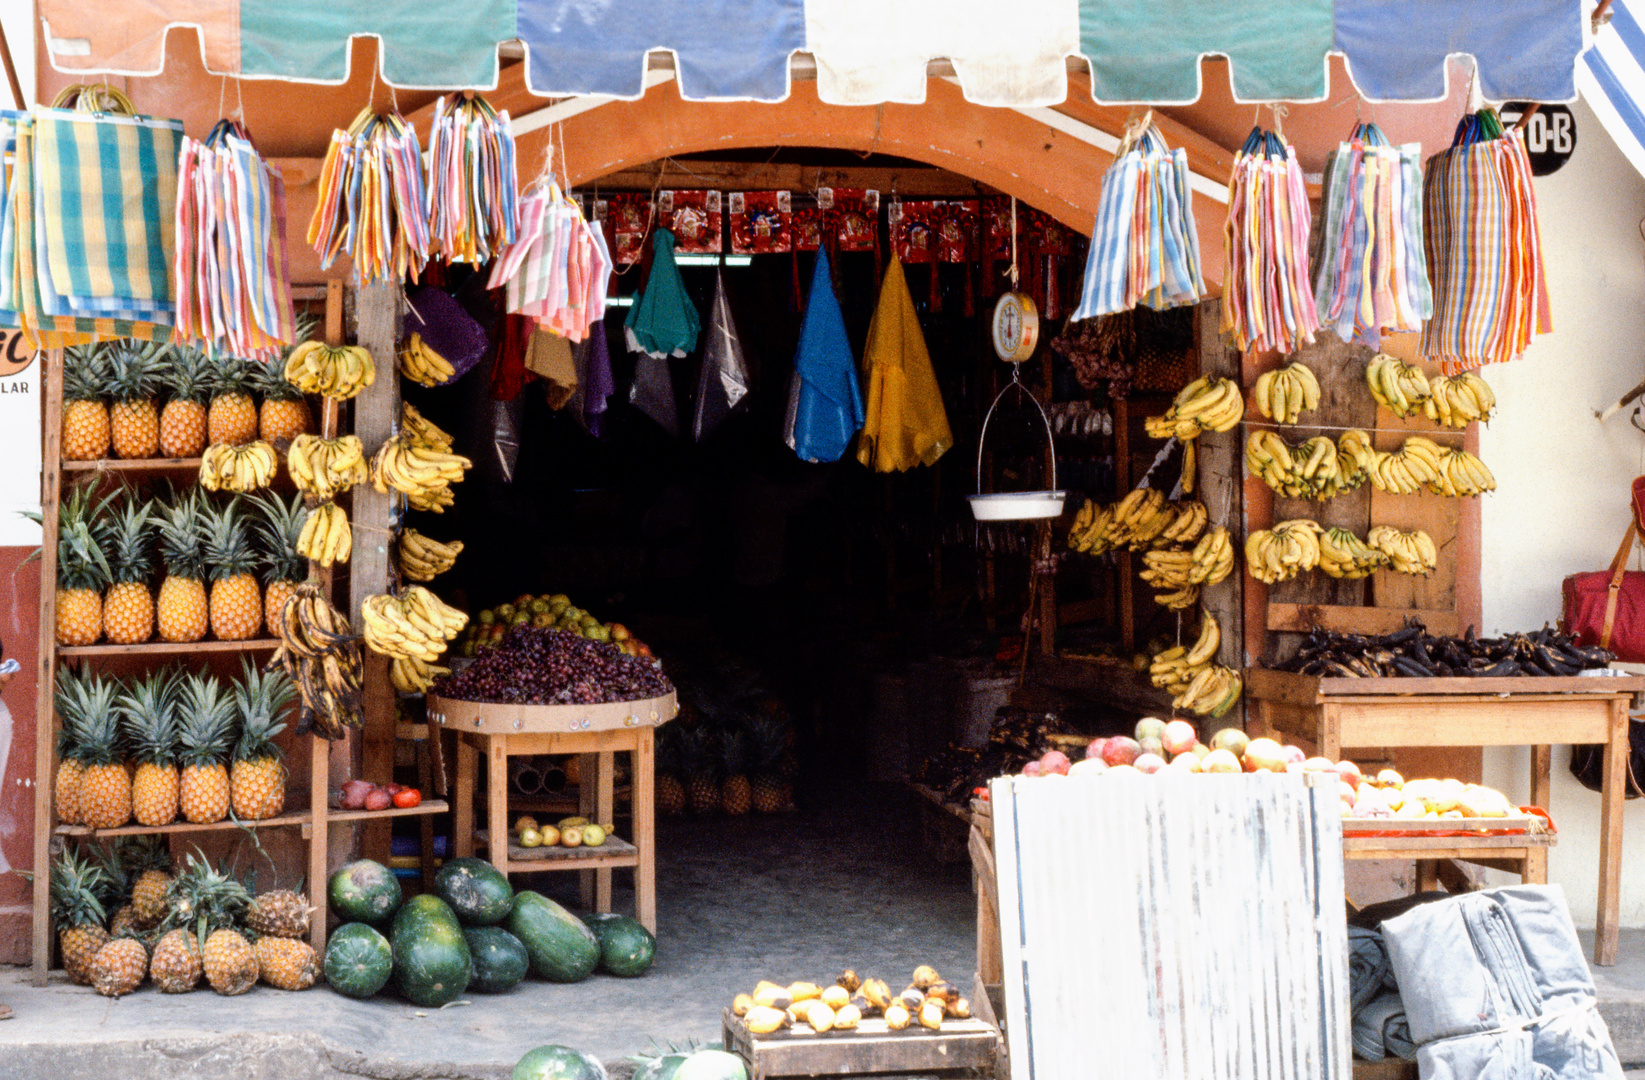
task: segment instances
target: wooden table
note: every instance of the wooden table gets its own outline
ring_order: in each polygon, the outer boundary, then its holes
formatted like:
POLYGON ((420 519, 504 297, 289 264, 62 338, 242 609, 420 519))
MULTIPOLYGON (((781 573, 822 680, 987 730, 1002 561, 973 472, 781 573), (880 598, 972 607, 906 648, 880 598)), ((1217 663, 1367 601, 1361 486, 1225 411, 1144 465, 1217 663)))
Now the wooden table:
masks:
MULTIPOLYGON (((1615 965, 1618 945, 1623 819, 1630 704, 1645 687, 1645 677, 1394 678, 1322 678, 1252 668, 1247 672, 1246 691, 1253 734, 1311 742, 1321 756, 1337 759, 1345 748, 1531 746, 1531 803, 1547 809, 1551 796, 1551 744, 1605 744, 1600 832, 1601 851, 1594 963, 1603 966, 1615 965)), ((1470 839, 1456 838, 1453 843, 1489 859, 1470 839)), ((1546 876, 1545 850, 1539 855, 1546 876)))
POLYGON ((803 1024, 764 1035, 750 1033, 743 1021, 727 1009, 722 1016, 723 1047, 746 1062, 750 1080, 766 1080, 773 1077, 872 1076, 971 1077, 996 1074, 999 1031, 980 1019, 945 1019, 940 1030, 927 1030, 916 1023, 901 1031, 890 1030, 882 1017, 864 1017, 856 1029, 818 1034, 803 1024))
POLYGON ((457 732, 455 783, 454 849, 458 856, 472 856, 481 840, 487 845, 489 861, 503 874, 552 870, 582 871, 583 904, 602 913, 611 910, 612 870, 634 868, 636 919, 656 933, 654 771, 656 726, 672 718, 677 710, 673 694, 665 698, 590 706, 514 706, 428 698, 430 722, 457 732), (632 754, 632 838, 592 849, 523 849, 495 838, 510 836, 508 801, 508 757, 546 754, 581 755, 580 805, 584 815, 604 825, 612 822, 615 810, 615 753, 632 754), (480 756, 487 760, 486 827, 482 834, 475 826, 475 794, 480 756))

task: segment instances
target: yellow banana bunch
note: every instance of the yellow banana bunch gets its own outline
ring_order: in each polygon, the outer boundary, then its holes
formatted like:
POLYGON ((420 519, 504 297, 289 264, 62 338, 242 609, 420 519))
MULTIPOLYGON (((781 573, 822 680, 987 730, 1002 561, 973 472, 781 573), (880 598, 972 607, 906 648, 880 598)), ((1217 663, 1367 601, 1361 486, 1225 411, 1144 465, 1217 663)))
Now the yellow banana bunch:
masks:
POLYGON ((1164 416, 1146 418, 1146 429, 1151 438, 1175 437, 1186 442, 1195 438, 1204 431, 1226 432, 1237 425, 1244 415, 1243 392, 1237 383, 1230 379, 1202 375, 1181 390, 1164 416))
POLYGON ((1113 507, 1100 505, 1086 498, 1070 529, 1067 542, 1068 549, 1078 552, 1100 555, 1111 549, 1112 545, 1108 538, 1108 531, 1113 521, 1113 507))
POLYGON ((1439 455, 1436 479, 1428 484, 1429 490, 1437 494, 1453 497, 1476 496, 1496 489, 1494 476, 1486 465, 1476 456, 1464 450, 1447 448, 1439 455))
POLYGON ((1229 530, 1221 525, 1205 532, 1191 552, 1193 563, 1187 577, 1189 583, 1195 585, 1216 585, 1226 579, 1231 571, 1234 561, 1234 551, 1229 530))
POLYGON ((428 663, 416 656, 396 656, 391 659, 390 670, 391 683, 399 693, 416 695, 425 694, 436 677, 451 674, 451 668, 428 663))
POLYGON ((1429 379, 1418 368, 1386 354, 1377 353, 1369 363, 1366 372, 1367 383, 1375 400, 1404 419, 1424 411, 1431 394, 1429 379))
POLYGON ((343 510, 333 502, 326 502, 311 510, 305 522, 296 545, 297 553, 325 567, 348 562, 352 551, 352 528, 343 510))
POLYGON ((1236 670, 1219 665, 1208 665, 1197 673, 1186 689, 1174 697, 1172 703, 1174 709, 1190 711, 1198 715, 1220 718, 1238 701, 1243 689, 1242 678, 1236 670))
POLYGON ((1313 437, 1293 447, 1271 430, 1257 430, 1248 435, 1246 451, 1247 469, 1278 494, 1293 498, 1329 499, 1350 491, 1364 482, 1365 472, 1358 467, 1354 455, 1324 435, 1313 437))
POLYGON ((1160 534, 1156 542, 1162 542, 1166 544, 1190 544, 1196 542, 1203 533, 1208 523, 1208 510, 1199 500, 1188 500, 1172 504, 1174 511, 1174 520, 1160 534))
POLYGON ((1166 501, 1164 493, 1156 489, 1137 488, 1130 492, 1114 507, 1113 520, 1107 532, 1111 546, 1141 550, 1151 544, 1175 519, 1175 511, 1166 501))
POLYGON ((1298 361, 1283 368, 1266 372, 1259 376, 1254 388, 1254 396, 1261 414, 1281 424, 1295 424, 1301 413, 1318 407, 1321 391, 1315 375, 1310 368, 1298 361))
POLYGON ((1367 472, 1372 484, 1380 490, 1393 494, 1415 494, 1437 479, 1441 456, 1445 449, 1424 436, 1409 436, 1399 450, 1391 453, 1372 452, 1376 454, 1367 472))
POLYGON ((287 466, 298 489, 324 500, 329 500, 368 479, 369 473, 361 442, 357 436, 349 435, 333 439, 323 439, 315 435, 305 433, 294 438, 287 453, 287 466))
POLYGON ((348 400, 373 383, 375 376, 375 365, 369 351, 361 346, 333 346, 310 340, 297 345, 288 356, 284 372, 285 379, 306 393, 313 393, 337 400, 348 400))
POLYGON ((277 474, 278 456, 270 443, 259 440, 242 445, 215 444, 206 448, 202 455, 199 476, 199 483, 208 490, 226 490, 236 492, 250 492, 269 485, 277 474))
POLYGON ((1221 637, 1219 624, 1209 612, 1203 612, 1198 639, 1190 646, 1178 645, 1156 654, 1150 666, 1150 680, 1154 686, 1166 690, 1174 696, 1184 693, 1199 673, 1211 663, 1220 647, 1221 637))
POLYGON ((1144 567, 1139 575, 1143 581, 1157 588, 1180 591, 1190 588, 1189 573, 1194 564, 1191 552, 1180 548, 1173 550, 1155 550, 1146 552, 1142 556, 1144 567))
POLYGON ((413 332, 398 353, 398 366, 402 375, 425 386, 434 387, 448 382, 455 374, 453 366, 423 341, 419 333, 413 332))
POLYGON ((1489 421, 1496 403, 1494 394, 1486 383, 1477 373, 1470 371, 1457 376, 1436 375, 1429 381, 1430 397, 1424 404, 1425 416, 1453 428, 1464 428, 1470 423, 1477 420, 1489 421))
POLYGON ((446 544, 435 541, 408 527, 400 536, 397 547, 399 564, 403 575, 411 581, 426 582, 450 569, 464 545, 460 540, 446 544))
POLYGON ((1271 529, 1250 532, 1245 544, 1246 561, 1252 576, 1268 585, 1287 580, 1318 565, 1320 554, 1319 536, 1323 530, 1319 524, 1309 519, 1293 519, 1276 523, 1271 529))
POLYGON ((417 445, 430 449, 448 453, 453 447, 453 440, 451 436, 428 420, 409 402, 402 402, 401 426, 404 432, 417 445))
POLYGON ((419 584, 404 589, 400 596, 381 594, 368 597, 361 607, 365 642, 375 651, 387 657, 415 658, 430 664, 437 661, 451 640, 459 634, 467 622, 466 614, 448 606, 419 584))
POLYGON ((348 728, 363 727, 361 660, 358 637, 353 634, 346 618, 325 599, 320 584, 308 582, 298 586, 295 596, 284 605, 273 628, 282 641, 271 662, 281 664, 300 691, 301 707, 296 734, 312 730, 326 739, 344 738, 348 728))
POLYGON ((408 433, 386 440, 372 460, 371 476, 378 492, 387 493, 391 488, 406 495, 413 508, 440 512, 454 502, 448 485, 463 479, 463 471, 472 466, 468 458, 420 446, 408 433))
POLYGON ((1359 487, 1369 478, 1369 468, 1377 455, 1368 432, 1360 429, 1350 429, 1338 437, 1339 470, 1349 490, 1359 487))
POLYGON ((1363 579, 1387 564, 1388 558, 1383 552, 1368 545, 1351 531, 1337 527, 1326 530, 1319 540, 1319 568, 1332 577, 1342 579, 1363 579))
POLYGON ((1391 570, 1402 573, 1425 576, 1437 568, 1437 548, 1429 534, 1422 530, 1404 532, 1388 526, 1376 526, 1371 529, 1367 537, 1367 543, 1387 556, 1391 570))

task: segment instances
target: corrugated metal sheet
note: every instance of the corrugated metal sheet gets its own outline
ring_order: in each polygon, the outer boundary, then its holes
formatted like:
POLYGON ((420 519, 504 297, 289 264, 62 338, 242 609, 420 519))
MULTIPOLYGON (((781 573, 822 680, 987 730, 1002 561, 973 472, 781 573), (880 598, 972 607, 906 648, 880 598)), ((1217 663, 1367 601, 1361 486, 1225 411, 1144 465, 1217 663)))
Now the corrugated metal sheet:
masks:
POLYGON ((1344 888, 1336 779, 1267 774, 1211 776, 1169 773, 1081 777, 1060 780, 1001 778, 992 783, 1010 1060, 1013 1080, 1347 1080, 1351 1075, 1344 888))

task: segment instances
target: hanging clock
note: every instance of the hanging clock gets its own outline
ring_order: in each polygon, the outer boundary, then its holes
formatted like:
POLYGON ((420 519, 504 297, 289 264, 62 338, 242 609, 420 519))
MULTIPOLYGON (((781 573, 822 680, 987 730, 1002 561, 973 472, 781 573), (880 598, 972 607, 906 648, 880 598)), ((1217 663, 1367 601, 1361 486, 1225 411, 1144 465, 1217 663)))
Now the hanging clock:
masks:
POLYGON ((994 308, 991 326, 991 334, 995 351, 1003 361, 1020 364, 1032 355, 1037 343, 1039 331, 1039 316, 1033 300, 1025 293, 1009 291, 1000 296, 994 308))

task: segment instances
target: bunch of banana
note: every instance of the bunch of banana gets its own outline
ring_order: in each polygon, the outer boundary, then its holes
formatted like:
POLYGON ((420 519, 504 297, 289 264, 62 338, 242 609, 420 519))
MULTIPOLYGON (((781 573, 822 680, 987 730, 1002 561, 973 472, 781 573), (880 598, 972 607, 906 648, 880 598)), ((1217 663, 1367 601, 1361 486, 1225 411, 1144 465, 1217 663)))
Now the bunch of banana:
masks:
POLYGON ((1332 577, 1342 579, 1363 579, 1387 564, 1388 558, 1383 552, 1368 545, 1350 530, 1334 527, 1325 531, 1319 539, 1319 568, 1332 577))
POLYGON ((412 657, 431 663, 437 661, 446 648, 467 623, 467 614, 446 605, 422 586, 414 585, 405 589, 399 597, 383 593, 369 597, 362 605, 365 641, 375 651, 388 657, 412 657))
POLYGON ((1113 509, 1113 519, 1106 532, 1110 545, 1115 548, 1127 547, 1133 550, 1141 550, 1149 546, 1174 522, 1177 515, 1175 508, 1166 502, 1164 493, 1156 489, 1137 488, 1128 493, 1113 509))
POLYGON ((1303 411, 1318 408, 1321 391, 1315 375, 1310 368, 1298 361, 1283 368, 1266 372, 1258 378, 1254 388, 1254 395, 1259 409, 1264 416, 1282 424, 1294 424, 1303 411))
POLYGON ((1429 490, 1437 494, 1455 497, 1476 496, 1496 488, 1494 476, 1486 465, 1476 456, 1464 450, 1447 448, 1442 450, 1438 462, 1436 479, 1428 484, 1429 490))
POLYGON ((1220 718, 1238 701, 1243 689, 1242 677, 1236 670, 1220 665, 1209 665, 1197 673, 1187 688, 1172 699, 1173 709, 1191 711, 1198 715, 1220 718))
POLYGON ((361 701, 361 656, 358 636, 353 634, 346 617, 327 601, 319 584, 303 583, 280 611, 275 630, 282 641, 269 664, 280 663, 300 692, 301 708, 297 734, 312 730, 327 740, 345 737, 348 728, 363 728, 361 701))
POLYGON ((392 488, 406 495, 411 506, 416 509, 440 512, 454 501, 448 485, 463 479, 463 471, 472 466, 468 458, 419 445, 408 433, 387 439, 373 458, 371 475, 378 493, 386 493, 392 488))
POLYGON ((1196 606, 1199 602, 1201 589, 1196 585, 1186 585, 1182 587, 1166 592, 1156 592, 1152 598, 1154 602, 1170 610, 1186 610, 1196 606))
POLYGON ((1368 471, 1372 484, 1380 490, 1394 494, 1414 494, 1437 479, 1441 454, 1445 449, 1424 436, 1410 436, 1403 443, 1400 450, 1390 453, 1376 452, 1368 471))
POLYGON ((462 541, 454 541, 448 544, 433 540, 408 527, 399 537, 397 548, 399 565, 403 575, 411 581, 426 582, 450 569, 464 546, 462 541))
POLYGON ((335 400, 348 400, 373 383, 375 376, 374 362, 368 350, 361 346, 333 346, 310 340, 297 345, 288 356, 284 372, 285 379, 306 393, 316 393, 335 400))
POLYGON ((391 683, 397 691, 407 694, 425 694, 437 676, 451 674, 451 669, 440 665, 430 664, 415 656, 405 657, 396 656, 392 658, 390 666, 391 683))
POLYGON ((1169 550, 1153 550, 1142 554, 1144 568, 1139 575, 1143 581, 1159 589, 1182 591, 1191 587, 1189 575, 1194 565, 1193 552, 1180 548, 1169 550))
POLYGON ((1276 433, 1267 429, 1258 429, 1248 434, 1246 448, 1246 463, 1248 471, 1259 478, 1276 493, 1289 497, 1301 497, 1302 489, 1295 480, 1296 464, 1290 446, 1276 433))
POLYGON ((448 382, 455 374, 453 366, 424 342, 419 333, 414 331, 398 353, 398 366, 402 375, 425 386, 434 387, 448 382))
POLYGON ((1361 429, 1349 429, 1338 438, 1339 467, 1345 482, 1351 483, 1351 488, 1357 488, 1368 479, 1370 466, 1377 456, 1369 434, 1361 429))
POLYGON ((453 448, 453 440, 451 436, 428 420, 409 402, 402 402, 401 425, 405 432, 417 445, 437 451, 448 452, 453 448))
POLYGON ((1220 626, 1210 612, 1203 612, 1198 638, 1192 646, 1178 645, 1156 654, 1150 667, 1150 679, 1154 686, 1164 689, 1175 696, 1185 693, 1196 677, 1214 658, 1221 642, 1220 626))
POLYGON ((1101 555, 1112 547, 1106 534, 1113 521, 1113 508, 1086 499, 1077 514, 1068 534, 1067 546, 1072 551, 1101 555))
POLYGON ((1424 411, 1431 392, 1428 378, 1416 367, 1383 353, 1377 353, 1369 363, 1366 372, 1367 383, 1375 400, 1404 419, 1424 411))
POLYGON ((349 435, 333 439, 325 439, 306 433, 294 437, 287 454, 287 465, 297 488, 322 500, 329 500, 368 479, 369 473, 361 442, 357 436, 349 435))
POLYGON ((1204 431, 1226 432, 1237 425, 1244 415, 1243 393, 1237 383, 1227 378, 1200 376, 1181 390, 1164 416, 1148 418, 1145 426, 1150 438, 1175 438, 1185 441, 1192 440, 1204 431))
POLYGON ((1252 576, 1267 584, 1288 580, 1318 565, 1320 554, 1319 536, 1323 530, 1319 524, 1309 519, 1292 519, 1276 523, 1270 530, 1257 530, 1248 535, 1245 546, 1247 564, 1252 576))
POLYGON ((1203 503, 1197 500, 1187 500, 1168 505, 1173 509, 1174 519, 1156 538, 1156 543, 1173 544, 1190 544, 1196 542, 1204 532, 1208 522, 1208 512, 1203 503))
POLYGON ((1425 416, 1453 428, 1464 428, 1471 422, 1478 420, 1488 421, 1496 404, 1494 393, 1477 373, 1470 371, 1456 376, 1435 375, 1429 382, 1430 397, 1424 404, 1425 416))
POLYGON ((1234 551, 1229 530, 1221 525, 1211 529, 1202 536, 1191 552, 1193 563, 1187 577, 1188 583, 1196 585, 1215 585, 1225 580, 1231 571, 1234 560, 1234 551))
POLYGON ((1251 432, 1247 440, 1246 459, 1248 469, 1278 494, 1293 498, 1329 499, 1350 491, 1363 482, 1364 476, 1351 454, 1346 453, 1326 435, 1314 436, 1294 448, 1269 429, 1251 432))
POLYGON ((236 492, 250 492, 269 485, 277 473, 278 456, 270 443, 259 440, 242 445, 215 444, 206 448, 202 455, 199 476, 199 483, 208 490, 226 490, 236 492))
POLYGON ((1437 567, 1437 548, 1429 534, 1422 530, 1404 532, 1388 526, 1377 526, 1370 529, 1366 543, 1388 556, 1390 568, 1397 572, 1425 576, 1437 567))
POLYGON ((325 567, 348 562, 352 551, 352 528, 344 511, 335 502, 326 502, 311 510, 304 524, 296 545, 297 553, 325 567))

